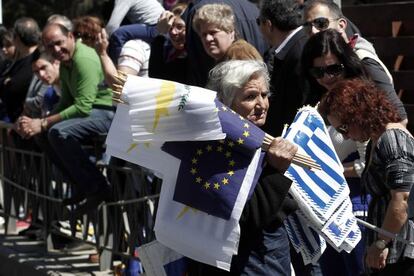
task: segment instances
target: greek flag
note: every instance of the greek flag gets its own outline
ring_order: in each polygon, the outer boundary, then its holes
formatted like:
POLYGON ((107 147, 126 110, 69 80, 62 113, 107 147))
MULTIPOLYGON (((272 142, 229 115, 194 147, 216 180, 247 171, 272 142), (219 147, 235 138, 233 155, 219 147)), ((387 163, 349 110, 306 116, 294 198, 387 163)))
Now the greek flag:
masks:
POLYGON ((316 262, 325 249, 327 242, 339 251, 343 250, 350 252, 360 239, 361 234, 352 211, 352 204, 349 198, 349 191, 347 183, 343 175, 343 168, 341 162, 336 154, 323 120, 317 111, 311 107, 303 107, 297 114, 294 121, 284 134, 284 138, 298 145, 300 153, 307 154, 321 166, 322 170, 308 170, 293 164, 288 169, 285 173, 293 182, 290 192, 300 206, 300 210, 286 220, 285 224, 292 243, 297 252, 301 253, 305 263, 316 262))

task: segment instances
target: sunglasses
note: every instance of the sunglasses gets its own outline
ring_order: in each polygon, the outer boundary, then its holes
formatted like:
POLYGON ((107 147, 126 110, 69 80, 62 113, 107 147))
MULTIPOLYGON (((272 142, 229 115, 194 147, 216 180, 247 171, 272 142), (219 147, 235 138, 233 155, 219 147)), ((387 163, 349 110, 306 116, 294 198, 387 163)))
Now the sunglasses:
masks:
POLYGON ((343 124, 335 128, 337 132, 343 135, 347 135, 348 133, 348 126, 347 124, 343 124))
POLYGON ((320 31, 326 30, 329 26, 330 21, 334 21, 340 19, 338 18, 334 19, 330 19, 325 17, 320 17, 310 21, 306 22, 302 25, 306 27, 311 27, 313 26, 320 31))
POLYGON ((318 79, 322 78, 325 74, 327 74, 331 76, 337 76, 343 73, 344 69, 344 65, 342 64, 334 64, 324 67, 313 67, 309 69, 309 73, 315 78, 318 79))

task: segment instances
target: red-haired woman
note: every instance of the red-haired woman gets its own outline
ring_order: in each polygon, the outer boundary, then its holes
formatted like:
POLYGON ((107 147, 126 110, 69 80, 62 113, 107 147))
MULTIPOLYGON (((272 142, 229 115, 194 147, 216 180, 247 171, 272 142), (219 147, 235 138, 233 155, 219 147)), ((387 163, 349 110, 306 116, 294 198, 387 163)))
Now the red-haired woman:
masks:
MULTIPOLYGON (((371 140, 372 144, 365 171, 362 176, 362 181, 372 197, 368 213, 368 221, 373 224, 405 240, 414 241, 414 224, 413 220, 414 210, 414 203, 410 197, 410 192, 414 179, 414 138, 400 121, 402 121, 396 110, 383 93, 378 93, 377 89, 374 84, 359 79, 339 81, 324 97, 319 107, 321 113, 326 115, 331 125, 346 138, 358 141, 371 140)), ((367 232, 367 250, 365 260, 367 267, 373 269, 375 275, 414 275, 414 246, 405 244, 382 234, 371 231, 367 232)))

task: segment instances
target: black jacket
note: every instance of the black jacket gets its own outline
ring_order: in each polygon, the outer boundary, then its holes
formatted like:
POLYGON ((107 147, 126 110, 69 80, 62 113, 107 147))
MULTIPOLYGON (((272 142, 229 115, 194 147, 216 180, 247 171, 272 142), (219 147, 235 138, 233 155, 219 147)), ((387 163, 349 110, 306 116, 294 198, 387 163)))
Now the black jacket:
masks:
POLYGON ((280 136, 282 132, 284 124, 291 124, 298 109, 305 103, 309 93, 309 85, 301 70, 301 57, 304 46, 308 39, 308 36, 305 29, 301 28, 288 42, 279 53, 273 55, 273 69, 270 73, 271 81, 270 80, 272 94, 270 98, 270 105, 264 129, 266 132, 274 136, 280 136))

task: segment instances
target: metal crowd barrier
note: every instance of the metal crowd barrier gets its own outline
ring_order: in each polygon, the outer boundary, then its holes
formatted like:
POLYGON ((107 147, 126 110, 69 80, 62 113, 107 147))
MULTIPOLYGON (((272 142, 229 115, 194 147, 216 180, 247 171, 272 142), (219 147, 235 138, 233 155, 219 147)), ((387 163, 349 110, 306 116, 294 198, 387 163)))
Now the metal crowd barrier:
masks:
MULTIPOLYGON (((149 172, 133 164, 129 164, 121 160, 112 159, 108 164, 97 162, 98 166, 111 185, 113 201, 99 205, 96 211, 90 212, 80 218, 72 218, 65 222, 61 222, 64 208, 62 199, 69 197, 71 185, 50 161, 45 154, 31 147, 32 142, 18 143, 14 141, 10 124, 0 123, 0 180, 2 185, 4 197, 1 214, 5 219, 5 234, 16 232, 16 221, 30 217, 33 224, 42 228, 44 238, 46 242, 46 251, 53 249, 55 245, 53 235, 61 235, 95 245, 100 256, 100 270, 111 270, 113 262, 116 258, 125 261, 129 258, 135 258, 134 252, 137 247, 154 239, 153 228, 161 184, 160 180, 156 178, 149 172), (62 223, 70 225, 70 229, 62 232, 62 223)), ((98 161, 102 152, 96 143, 93 147, 94 160, 98 161)))

